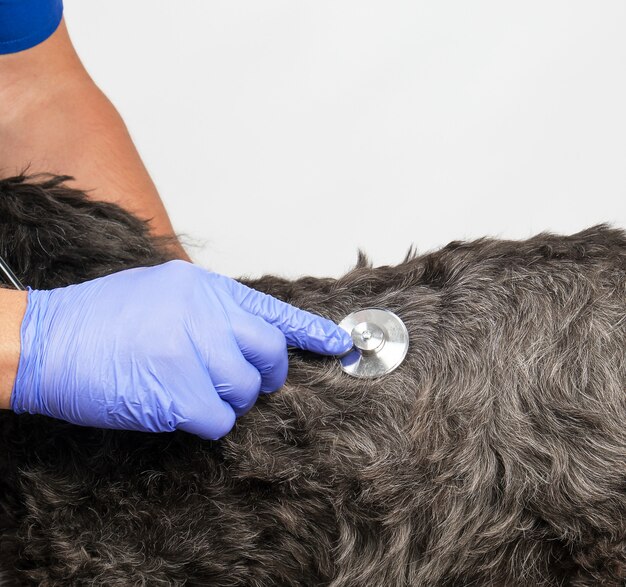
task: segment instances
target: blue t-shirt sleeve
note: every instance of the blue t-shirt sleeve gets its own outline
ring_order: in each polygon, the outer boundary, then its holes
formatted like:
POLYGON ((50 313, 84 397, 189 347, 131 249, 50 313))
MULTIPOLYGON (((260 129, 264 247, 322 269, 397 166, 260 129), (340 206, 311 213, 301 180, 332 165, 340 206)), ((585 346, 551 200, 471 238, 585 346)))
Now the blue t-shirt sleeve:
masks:
POLYGON ((63 5, 62 0, 0 0, 0 54, 12 53, 24 50, 34 46, 46 40, 57 28, 61 20, 63 12, 63 5))

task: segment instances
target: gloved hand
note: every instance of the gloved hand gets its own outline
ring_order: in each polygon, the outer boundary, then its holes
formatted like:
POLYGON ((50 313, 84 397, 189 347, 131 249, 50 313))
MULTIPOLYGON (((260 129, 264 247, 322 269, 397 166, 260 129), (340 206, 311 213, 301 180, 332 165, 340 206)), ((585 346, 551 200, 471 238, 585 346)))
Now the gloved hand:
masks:
POLYGON ((288 369, 287 344, 323 354, 340 354, 352 347, 350 336, 330 321, 298 309, 219 274, 211 273, 184 261, 172 261, 156 267, 131 269, 80 284, 46 291, 30 289, 21 331, 21 354, 10 406, 17 413, 42 414, 86 426, 159 432, 178 429, 216 440, 232 430, 236 417, 251 409, 259 393, 277 390, 285 381, 288 369))

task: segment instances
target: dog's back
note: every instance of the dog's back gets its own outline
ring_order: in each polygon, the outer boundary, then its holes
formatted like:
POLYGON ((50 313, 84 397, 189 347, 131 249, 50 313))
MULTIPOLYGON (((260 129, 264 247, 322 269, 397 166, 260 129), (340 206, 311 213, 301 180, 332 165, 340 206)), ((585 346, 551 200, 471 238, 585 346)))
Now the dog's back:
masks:
MULTIPOLYGON (((272 585, 563 586, 623 585, 626 573, 626 234, 600 225, 568 238, 543 234, 523 242, 487 240, 451 244, 436 253, 410 257, 396 267, 369 268, 365 262, 339 280, 304 278, 293 282, 270 276, 247 284, 335 320, 361 307, 385 307, 400 315, 410 332, 410 349, 406 360, 394 373, 375 380, 353 379, 342 373, 336 360, 293 352, 287 384, 281 391, 262 398, 225 439, 212 444, 182 433, 155 435, 86 429, 39 417, 2 414, 0 460, 1 561, 16 584, 21 580, 44 585, 272 585)), ((150 241, 143 224, 109 205, 88 202, 53 180, 43 185, 17 179, 0 182, 0 252, 31 287, 56 287, 132 266, 160 263, 168 258, 159 244, 150 241)))

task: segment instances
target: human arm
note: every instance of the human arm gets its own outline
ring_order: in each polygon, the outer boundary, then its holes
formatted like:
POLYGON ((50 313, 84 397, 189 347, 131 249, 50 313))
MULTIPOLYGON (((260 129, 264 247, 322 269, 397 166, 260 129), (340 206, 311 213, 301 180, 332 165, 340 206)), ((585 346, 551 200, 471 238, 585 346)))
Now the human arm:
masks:
MULTIPOLYGON (((236 417, 251 408, 259 393, 279 389, 287 375, 287 344, 326 354, 342 354, 352 345, 349 336, 333 323, 287 305, 223 277, 185 263, 132 270, 56 290, 23 292, 0 291, 0 407, 59 418, 81 425, 153 431, 184 430, 206 438, 218 438, 229 430, 236 417)), ((152 216, 154 234, 171 234, 171 225, 120 117, 89 78, 77 59, 61 22, 59 30, 41 45, 14 55, 0 56, 0 158, 8 175, 30 162, 32 171, 69 173, 77 177, 78 188, 94 188, 90 196, 115 202, 142 217, 152 216), (48 52, 40 52, 52 42, 58 45, 48 52)))
MULTIPOLYGON (((92 199, 114 202, 143 219, 151 219, 150 225, 154 235, 173 235, 173 228, 156 188, 143 164, 124 123, 116 109, 95 84, 83 66, 71 42, 65 23, 61 21, 56 31, 46 41, 26 50, 0 56, 0 176, 14 175, 29 166, 29 173, 44 172, 73 176, 77 181, 74 187, 85 190, 92 199)), ((181 259, 189 259, 179 242, 174 240, 174 254, 181 259)))
POLYGON ((17 371, 20 354, 20 329, 26 306, 27 292, 4 288, 0 288, 0 409, 5 409, 9 407, 11 393, 17 371))

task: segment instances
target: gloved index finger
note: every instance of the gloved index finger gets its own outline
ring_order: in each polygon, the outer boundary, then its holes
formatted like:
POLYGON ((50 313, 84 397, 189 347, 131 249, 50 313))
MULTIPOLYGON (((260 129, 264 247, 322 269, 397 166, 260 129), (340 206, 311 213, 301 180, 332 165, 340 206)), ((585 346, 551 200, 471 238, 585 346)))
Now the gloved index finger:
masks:
POLYGON ((322 317, 300 309, 273 297, 248 287, 234 280, 227 278, 228 282, 228 287, 236 303, 244 310, 262 318, 279 329, 285 336, 288 345, 295 346, 301 349, 328 355, 338 355, 347 352, 353 345, 350 335, 332 321, 322 317))

